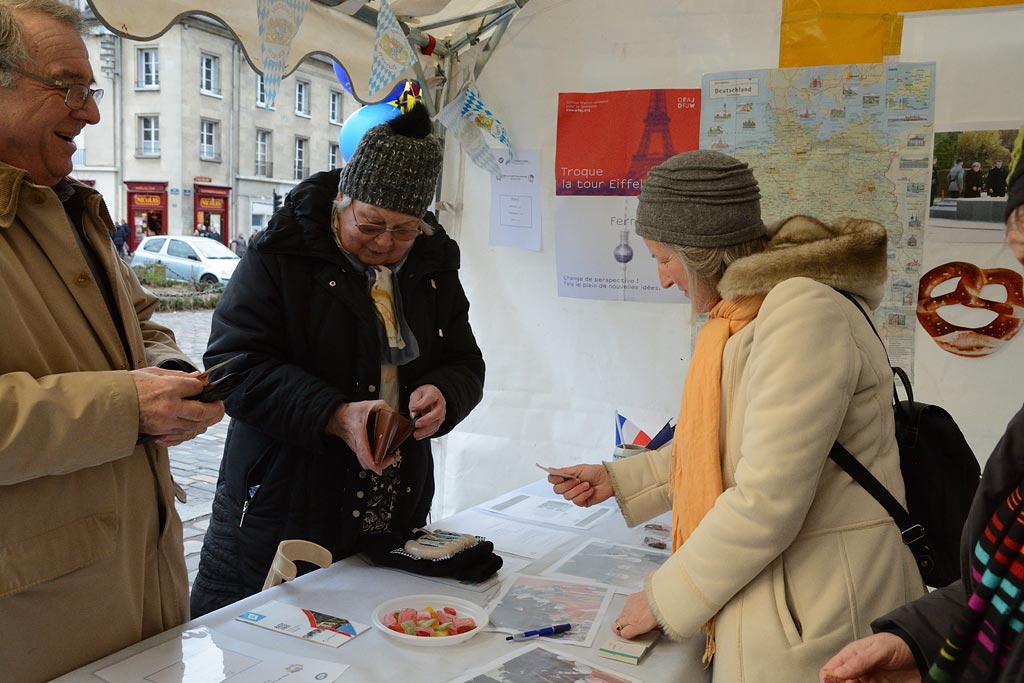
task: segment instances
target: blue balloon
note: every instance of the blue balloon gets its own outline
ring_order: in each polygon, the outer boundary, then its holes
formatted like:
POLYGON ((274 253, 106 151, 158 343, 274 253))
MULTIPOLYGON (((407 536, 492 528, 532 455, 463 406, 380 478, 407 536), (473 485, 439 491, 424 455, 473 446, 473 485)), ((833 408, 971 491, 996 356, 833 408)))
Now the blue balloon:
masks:
POLYGON ((333 65, 334 72, 339 82, 342 86, 349 94, 353 94, 351 82, 347 73, 339 63, 335 61, 333 65))
MULTIPOLYGON (((333 66, 334 72, 338 81, 349 94, 354 95, 351 81, 347 73, 340 63, 334 61, 333 66)), ((401 80, 396 86, 382 101, 386 102, 397 99, 402 93, 406 82, 401 80)))
POLYGON ((371 128, 385 122, 395 118, 401 113, 398 107, 383 102, 377 104, 367 105, 356 111, 345 120, 339 134, 339 147, 343 160, 347 163, 350 159, 363 135, 371 128))

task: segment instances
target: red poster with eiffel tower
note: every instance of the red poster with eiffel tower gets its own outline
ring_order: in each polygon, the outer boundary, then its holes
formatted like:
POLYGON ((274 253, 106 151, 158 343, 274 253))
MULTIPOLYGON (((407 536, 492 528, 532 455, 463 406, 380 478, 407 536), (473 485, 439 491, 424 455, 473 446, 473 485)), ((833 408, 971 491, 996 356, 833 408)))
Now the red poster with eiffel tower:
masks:
POLYGON ((555 168, 556 196, 635 196, 639 194, 649 169, 677 153, 699 148, 700 89, 659 89, 559 94, 555 168))

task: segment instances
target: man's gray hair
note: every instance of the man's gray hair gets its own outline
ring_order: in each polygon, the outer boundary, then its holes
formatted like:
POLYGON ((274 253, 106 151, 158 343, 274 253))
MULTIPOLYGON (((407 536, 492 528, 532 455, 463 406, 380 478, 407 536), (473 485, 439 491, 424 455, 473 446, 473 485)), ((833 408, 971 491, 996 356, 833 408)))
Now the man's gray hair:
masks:
POLYGON ((29 47, 16 16, 18 12, 32 12, 48 16, 82 33, 84 26, 82 15, 77 7, 66 4, 60 0, 0 0, 0 87, 14 88, 17 74, 3 65, 8 64, 22 68, 29 59, 29 47))

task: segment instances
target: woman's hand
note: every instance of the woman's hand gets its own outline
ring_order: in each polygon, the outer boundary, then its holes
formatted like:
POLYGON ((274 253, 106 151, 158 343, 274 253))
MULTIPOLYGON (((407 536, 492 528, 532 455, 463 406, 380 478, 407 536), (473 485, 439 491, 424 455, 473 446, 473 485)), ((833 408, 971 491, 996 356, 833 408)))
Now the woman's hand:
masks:
POLYGON ((625 606, 613 624, 613 629, 617 635, 623 638, 631 639, 644 634, 658 627, 654 613, 650 606, 646 593, 638 592, 628 595, 625 606))
POLYGON ((326 428, 327 433, 342 439, 354 453, 363 469, 372 471, 378 475, 382 474, 383 470, 395 463, 401 457, 396 454, 386 455, 379 465, 374 463, 369 441, 367 426, 370 415, 382 411, 392 410, 384 400, 372 400, 341 404, 332 416, 326 428))
POLYGON ((585 464, 559 468, 573 478, 565 478, 550 474, 547 479, 553 486, 554 492, 573 502, 577 506, 586 507, 602 502, 614 495, 609 474, 603 465, 585 464))
POLYGON ((428 384, 417 387, 410 395, 409 408, 409 414, 416 419, 413 435, 415 439, 420 440, 427 438, 436 433, 444 421, 446 414, 446 401, 442 393, 436 386, 428 384))
POLYGON ((922 679, 913 655, 907 643, 900 637, 892 633, 882 632, 850 643, 823 666, 819 673, 819 683, 919 683, 922 679))

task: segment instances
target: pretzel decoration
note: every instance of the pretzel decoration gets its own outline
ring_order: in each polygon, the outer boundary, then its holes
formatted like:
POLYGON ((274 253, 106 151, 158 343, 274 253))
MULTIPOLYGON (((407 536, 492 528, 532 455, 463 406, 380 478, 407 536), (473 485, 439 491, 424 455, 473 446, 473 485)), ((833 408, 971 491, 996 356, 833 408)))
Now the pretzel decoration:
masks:
POLYGON ((979 357, 991 354, 1015 336, 1024 322, 1024 278, 1013 270, 1002 268, 983 269, 967 262, 950 262, 932 269, 923 275, 920 282, 917 316, 921 325, 941 348, 953 354, 970 357, 979 357), (937 313, 940 308, 955 304, 988 310, 997 314, 996 318, 982 327, 972 328, 951 324, 937 313), (1006 301, 997 301, 981 297, 985 285, 1002 285, 1006 291, 1006 301), (933 298, 932 293, 938 285, 955 278, 960 278, 954 291, 933 298))

